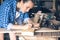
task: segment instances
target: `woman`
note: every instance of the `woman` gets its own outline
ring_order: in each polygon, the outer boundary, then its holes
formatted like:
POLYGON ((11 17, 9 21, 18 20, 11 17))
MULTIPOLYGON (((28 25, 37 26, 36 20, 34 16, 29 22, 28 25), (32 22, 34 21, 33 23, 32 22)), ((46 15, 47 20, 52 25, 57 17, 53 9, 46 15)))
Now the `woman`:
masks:
MULTIPOLYGON (((26 29, 31 28, 32 24, 28 21, 26 20, 29 20, 28 14, 27 17, 23 18, 30 24, 26 25, 15 25, 15 21, 17 12, 16 13, 17 9, 16 11, 17 7, 20 11, 21 10, 22 13, 25 13, 30 10, 33 6, 34 5, 33 0, 8 0, 4 1, 0 7, 0 19, 1 17, 0 22, 0 28, 4 28, 8 30, 13 29, 26 29)), ((13 33, 8 34, 10 35, 10 40, 16 40, 16 35, 13 33)), ((0 40, 4 40, 3 37, 3 33, 0 33, 0 40)), ((22 23, 21 22, 21 24, 22 24, 22 23)))

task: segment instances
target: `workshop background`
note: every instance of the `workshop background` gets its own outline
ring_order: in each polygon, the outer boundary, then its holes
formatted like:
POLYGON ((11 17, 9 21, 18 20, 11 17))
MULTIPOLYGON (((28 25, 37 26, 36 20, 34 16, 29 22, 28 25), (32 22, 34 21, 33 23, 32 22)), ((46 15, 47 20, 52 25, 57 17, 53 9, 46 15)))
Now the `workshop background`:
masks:
MULTIPOLYGON (((35 4, 34 8, 29 11, 30 15, 29 13, 30 18, 33 18, 34 16, 33 12, 34 13, 35 13, 40 10, 41 12, 42 10, 42 13, 50 14, 55 16, 57 21, 60 21, 60 0, 34 0, 35 4)), ((3 35, 5 35, 4 39, 6 40, 9 40, 9 35, 7 32, 6 34, 3 35), (7 36, 7 34, 8 34, 8 35, 7 36), (8 38, 8 39, 7 39, 7 38, 8 38)), ((0 6, 1 4, 2 3, 6 0, 0 0, 0 6)), ((17 40, 18 40, 18 36, 17 35, 17 40)), ((58 39, 59 40, 60 40, 60 38, 58 39)), ((58 29, 58 28, 57 27, 57 29, 58 29)))

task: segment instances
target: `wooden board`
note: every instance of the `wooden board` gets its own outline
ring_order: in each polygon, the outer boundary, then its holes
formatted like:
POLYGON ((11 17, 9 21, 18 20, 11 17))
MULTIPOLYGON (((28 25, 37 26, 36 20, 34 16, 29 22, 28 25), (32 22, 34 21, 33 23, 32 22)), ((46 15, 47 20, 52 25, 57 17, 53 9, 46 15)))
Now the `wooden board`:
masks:
POLYGON ((26 34, 22 36, 25 36, 28 32, 29 34, 29 35, 26 36, 38 35, 36 36, 42 36, 55 37, 60 37, 60 30, 39 30, 34 32, 34 30, 28 30, 30 31, 25 30, 21 31, 23 30, 12 30, 0 29, 0 33, 11 33, 12 32, 18 34, 20 33, 20 35, 25 33, 26 34), (33 33, 31 34, 29 33, 33 33))

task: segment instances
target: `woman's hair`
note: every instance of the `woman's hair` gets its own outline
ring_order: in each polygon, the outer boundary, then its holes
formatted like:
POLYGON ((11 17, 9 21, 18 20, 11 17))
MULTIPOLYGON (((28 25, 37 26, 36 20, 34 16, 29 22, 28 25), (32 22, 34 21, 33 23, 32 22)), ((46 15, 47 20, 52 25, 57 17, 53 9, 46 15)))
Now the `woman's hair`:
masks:
POLYGON ((34 4, 34 0, 17 0, 17 2, 23 1, 23 3, 30 1, 32 1, 34 4))
MULTIPOLYGON (((24 1, 22 2, 25 3, 29 1, 32 1, 34 4, 34 0, 15 0, 18 2, 24 1)), ((18 11, 19 9, 20 8, 15 9, 18 11)))

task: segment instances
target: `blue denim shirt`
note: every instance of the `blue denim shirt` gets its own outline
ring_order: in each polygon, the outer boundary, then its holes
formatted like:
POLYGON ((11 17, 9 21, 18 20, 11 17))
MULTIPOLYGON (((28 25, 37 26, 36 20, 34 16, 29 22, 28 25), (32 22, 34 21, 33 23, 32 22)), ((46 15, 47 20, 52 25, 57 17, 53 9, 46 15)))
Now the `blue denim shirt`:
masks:
POLYGON ((15 24, 15 20, 16 12, 16 5, 17 1, 15 0, 7 0, 5 1, 4 1, 0 7, 0 28, 7 28, 8 24, 10 23, 15 24))
POLYGON ((21 14, 16 18, 16 20, 17 24, 22 25, 23 23, 27 23, 27 22, 29 18, 29 16, 27 12, 25 13, 24 13, 21 11, 17 13, 21 14))

